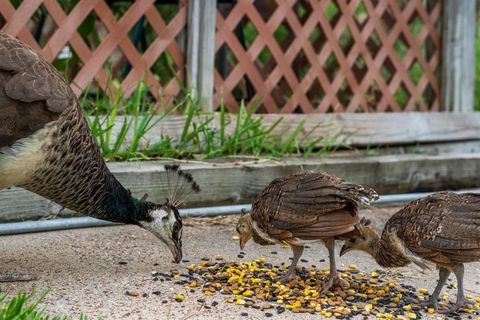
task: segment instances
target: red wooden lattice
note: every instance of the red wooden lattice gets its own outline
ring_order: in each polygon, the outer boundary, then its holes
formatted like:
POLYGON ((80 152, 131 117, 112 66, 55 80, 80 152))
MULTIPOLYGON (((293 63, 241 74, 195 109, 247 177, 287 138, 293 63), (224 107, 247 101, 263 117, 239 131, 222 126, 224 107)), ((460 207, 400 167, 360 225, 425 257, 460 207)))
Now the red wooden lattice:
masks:
POLYGON ((184 79, 184 51, 176 40, 185 28, 187 17, 186 1, 180 1, 176 15, 170 21, 166 22, 154 0, 145 0, 131 1, 131 4, 121 16, 116 16, 105 0, 81 0, 70 10, 66 9, 56 0, 34 0, 24 1, 16 8, 9 0, 1 0, 0 5, 0 29, 21 39, 45 56, 48 61, 53 62, 66 47, 79 58, 81 67, 70 74, 74 91, 78 96, 94 79, 104 91, 110 90, 109 84, 110 78, 116 78, 120 68, 128 62, 131 67, 121 78, 121 87, 124 95, 129 96, 140 81, 146 81, 152 95, 158 101, 170 96, 175 96, 179 93, 181 86, 176 79, 184 79), (142 17, 146 20, 145 25, 152 30, 155 37, 149 40, 146 48, 138 49, 132 41, 131 31, 142 17), (173 62, 169 77, 161 80, 151 69, 162 54, 167 54, 173 62), (33 34, 38 26, 38 14, 42 9, 47 15, 48 26, 40 36, 44 43, 40 46, 33 34), (80 30, 85 24, 92 21, 95 26, 97 41, 81 35, 80 30))
POLYGON ((240 0, 233 8, 223 7, 217 13, 215 96, 216 106, 223 100, 230 111, 238 110, 239 100, 247 98, 250 107, 256 107, 258 112, 276 113, 349 112, 422 111, 434 111, 439 109, 439 95, 440 41, 439 30, 442 2, 434 0, 298 0, 278 0, 266 1, 240 0), (242 43, 239 28, 246 38, 254 36, 242 43), (222 62, 226 56, 228 63, 222 62))

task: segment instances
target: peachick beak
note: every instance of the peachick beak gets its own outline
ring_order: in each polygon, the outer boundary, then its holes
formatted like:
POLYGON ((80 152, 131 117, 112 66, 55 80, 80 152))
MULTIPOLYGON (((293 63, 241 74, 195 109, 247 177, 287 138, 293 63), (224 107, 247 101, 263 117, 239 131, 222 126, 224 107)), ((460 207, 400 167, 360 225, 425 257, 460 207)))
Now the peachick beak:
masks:
POLYGON ((349 248, 345 245, 343 245, 340 251, 339 256, 342 256, 346 253, 352 249, 349 248))
POLYGON ((243 252, 246 242, 248 241, 247 238, 242 235, 240 237, 239 243, 240 241, 240 248, 243 252))

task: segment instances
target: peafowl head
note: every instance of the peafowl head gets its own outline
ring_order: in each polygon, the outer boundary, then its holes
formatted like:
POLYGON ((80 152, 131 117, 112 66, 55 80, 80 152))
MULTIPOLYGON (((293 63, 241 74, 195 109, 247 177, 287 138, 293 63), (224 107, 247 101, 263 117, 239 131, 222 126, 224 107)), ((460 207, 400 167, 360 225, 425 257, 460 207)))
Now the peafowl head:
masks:
POLYGON ((239 235, 239 239, 240 249, 243 250, 247 242, 252 238, 251 229, 251 222, 252 224, 251 214, 242 209, 242 214, 238 221, 236 226, 236 230, 239 235))
MULTIPOLYGON (((138 221, 140 226, 151 232, 167 245, 173 256, 173 261, 179 263, 182 258, 182 220, 177 207, 182 204, 192 192, 196 193, 200 192, 199 185, 193 180, 192 175, 181 170, 178 165, 166 165, 165 168, 167 173, 168 189, 168 196, 167 201, 163 204, 153 204, 149 205, 144 219, 138 221)), ((145 203, 145 195, 140 201, 145 203)))
POLYGON ((353 238, 349 240, 346 240, 340 251, 340 256, 342 256, 348 252, 354 250, 358 250, 366 252, 373 255, 373 249, 379 237, 378 233, 371 227, 370 228, 371 221, 363 217, 356 226, 359 231, 361 235, 359 237, 353 238))

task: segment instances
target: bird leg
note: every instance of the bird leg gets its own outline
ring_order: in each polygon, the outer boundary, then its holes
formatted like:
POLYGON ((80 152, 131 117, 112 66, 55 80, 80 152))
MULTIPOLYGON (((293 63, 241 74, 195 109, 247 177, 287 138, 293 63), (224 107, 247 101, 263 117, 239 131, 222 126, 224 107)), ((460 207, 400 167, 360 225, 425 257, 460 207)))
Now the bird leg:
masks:
POLYGON ((445 268, 440 267, 439 270, 439 279, 437 285, 429 299, 420 303, 420 306, 432 306, 436 312, 438 309, 438 298, 441 291, 447 279, 450 274, 450 271, 445 268))
POLYGON ((325 244, 328 250, 329 254, 330 268, 330 272, 325 284, 325 286, 322 290, 322 294, 328 291, 334 285, 339 286, 343 288, 349 287, 349 284, 339 276, 336 266, 335 255, 335 242, 334 238, 329 238, 325 240, 325 244))
POLYGON ((23 274, 0 274, 0 282, 11 282, 28 281, 32 281, 37 279, 37 277, 33 275, 23 274))
POLYGON ((453 313, 457 311, 459 308, 465 307, 464 306, 467 301, 466 297, 464 296, 463 283, 464 272, 464 268, 463 264, 459 264, 459 265, 454 266, 453 271, 457 279, 457 284, 458 288, 457 295, 457 300, 455 305, 445 310, 440 311, 440 313, 453 313))
POLYGON ((290 245, 292 249, 293 253, 293 260, 287 272, 280 280, 280 282, 287 282, 291 281, 295 279, 295 272, 296 266, 302 254, 304 249, 304 245, 298 246, 300 245, 290 245))

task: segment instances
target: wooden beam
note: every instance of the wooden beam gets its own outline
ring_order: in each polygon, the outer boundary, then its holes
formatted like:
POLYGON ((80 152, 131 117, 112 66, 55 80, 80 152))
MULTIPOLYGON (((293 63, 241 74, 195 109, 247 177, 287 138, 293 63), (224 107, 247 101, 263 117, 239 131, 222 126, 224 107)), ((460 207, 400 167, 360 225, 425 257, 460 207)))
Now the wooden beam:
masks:
POLYGON ((188 33, 187 40, 187 54, 186 58, 187 64, 187 82, 188 86, 192 91, 193 98, 196 98, 198 94, 198 55, 199 51, 200 31, 199 25, 200 19, 200 1, 196 0, 193 0, 188 2, 188 9, 187 32, 188 33))
POLYGON ((198 57, 199 55, 198 72, 198 88, 200 97, 204 100, 205 106, 204 111, 213 111, 214 76, 215 39, 216 15, 216 10, 217 0, 202 0, 200 22, 200 39, 198 57))
MULTIPOLYGON (((452 189, 451 190, 477 187, 480 176, 480 154, 454 154, 434 156, 409 154, 368 157, 293 158, 282 160, 260 160, 221 162, 202 162, 190 161, 178 162, 186 172, 190 172, 200 186, 202 191, 189 197, 186 207, 216 205, 232 203, 240 204, 252 202, 261 190, 275 178, 303 170, 325 171, 349 181, 373 187, 381 194, 452 189)), ((165 201, 168 185, 163 165, 168 162, 153 161, 137 162, 109 163, 108 166, 115 176, 137 197, 141 197, 145 192, 149 193, 149 200, 160 202, 165 201)), ((49 216, 63 216, 73 214, 41 197, 19 188, 0 191, 0 221, 28 219, 49 216)))
POLYGON ((187 74, 188 84, 192 91, 193 98, 201 98, 204 111, 213 111, 214 64, 215 46, 214 48, 215 36, 216 12, 216 0, 190 0, 188 8, 188 20, 187 24, 188 34, 187 57, 187 74))
MULTIPOLYGON (((340 132, 338 139, 333 141, 333 145, 345 144, 356 147, 428 144, 446 142, 480 141, 480 113, 467 113, 459 114, 427 112, 412 112, 410 113, 349 113, 327 114, 297 115, 293 114, 279 115, 268 114, 264 115, 254 115, 254 118, 263 117, 263 124, 267 127, 274 124, 280 117, 284 118, 272 133, 279 133, 285 130, 292 132, 304 120, 304 130, 300 133, 298 141, 302 139, 303 135, 315 127, 319 126, 309 138, 299 144, 304 147, 312 140, 322 136, 329 138, 340 132)), ((181 135, 185 122, 185 116, 167 116, 148 132, 145 137, 152 144, 158 142, 161 136, 168 136, 176 139, 181 135)), ((193 122, 198 122, 207 117, 213 117, 212 126, 219 129, 219 114, 194 117, 193 122)), ((227 135, 235 130, 235 115, 227 115, 228 123, 226 130, 227 135)), ((113 137, 120 131, 124 118, 119 116, 115 123, 113 137)), ((317 146, 325 146, 325 140, 318 142, 317 146)))
POLYGON ((475 37, 476 25, 475 14, 476 0, 445 0, 443 6, 443 20, 442 27, 443 31, 442 72, 442 104, 445 110, 457 112, 466 112, 473 111, 474 101, 473 103, 475 70, 475 37))

